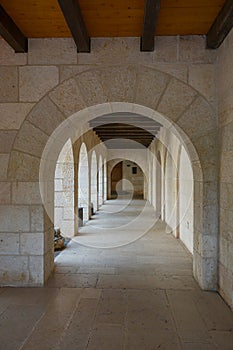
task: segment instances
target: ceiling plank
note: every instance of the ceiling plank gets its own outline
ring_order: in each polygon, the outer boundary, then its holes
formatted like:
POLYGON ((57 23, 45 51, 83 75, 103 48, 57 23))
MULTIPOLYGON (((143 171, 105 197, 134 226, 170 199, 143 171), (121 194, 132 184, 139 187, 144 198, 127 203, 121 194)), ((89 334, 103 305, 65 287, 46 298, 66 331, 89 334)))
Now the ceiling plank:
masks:
POLYGON ((131 135, 132 136, 128 135, 127 136, 123 135, 111 135, 107 136, 99 135, 100 139, 104 140, 111 139, 123 139, 121 138, 125 139, 142 140, 151 140, 154 138, 152 137, 145 137, 141 136, 135 137, 131 135))
POLYGON ((146 0, 145 2, 144 15, 144 20, 143 31, 141 39, 141 51, 154 51, 154 39, 156 28, 156 27, 158 20, 158 16, 160 9, 160 0, 146 0))
POLYGON ((124 138, 128 139, 126 138, 139 139, 152 139, 155 137, 149 137, 145 135, 138 136, 132 135, 115 135, 117 134, 113 135, 113 134, 111 135, 99 135, 98 134, 99 138, 103 139, 116 138, 124 138))
POLYGON ((148 130, 133 128, 133 127, 130 129, 116 129, 114 128, 110 129, 95 128, 93 129, 94 131, 108 134, 109 133, 117 133, 134 134, 150 134, 151 136, 151 133, 147 131, 148 130))
POLYGON ((77 51, 80 52, 90 52, 90 37, 89 37, 87 29, 84 22, 81 10, 79 4, 78 0, 58 0, 58 2, 62 11, 68 26, 75 42, 77 47, 77 51))
POLYGON ((130 125, 128 126, 123 127, 119 126, 109 126, 103 127, 105 126, 101 126, 93 127, 95 128, 93 129, 106 131, 111 130, 121 130, 125 131, 132 130, 132 128, 137 129, 135 128, 140 129, 146 131, 153 130, 157 130, 157 131, 161 128, 159 127, 151 127, 153 126, 148 127, 145 125, 141 126, 140 128, 137 126, 130 125))
POLYGON ((143 134, 128 134, 116 133, 102 134, 102 133, 97 135, 102 138, 103 136, 103 138, 108 137, 121 137, 125 138, 129 137, 142 138, 153 138, 157 135, 143 134))
POLYGON ((1 5, 0 6, 0 34, 15 51, 17 53, 24 53, 28 51, 28 40, 14 22, 1 5))
POLYGON ((216 18, 209 31, 207 34, 207 48, 210 49, 217 49, 221 44, 224 40, 228 33, 229 33, 233 26, 233 1, 231 0, 227 0, 216 18))

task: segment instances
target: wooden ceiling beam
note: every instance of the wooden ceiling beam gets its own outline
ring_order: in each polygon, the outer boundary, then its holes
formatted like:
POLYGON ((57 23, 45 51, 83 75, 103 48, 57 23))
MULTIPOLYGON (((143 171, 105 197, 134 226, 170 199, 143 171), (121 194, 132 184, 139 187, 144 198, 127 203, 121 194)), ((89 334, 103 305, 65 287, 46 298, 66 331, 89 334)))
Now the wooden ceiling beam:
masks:
MULTIPOLYGON (((123 140, 126 142, 123 142, 124 144, 128 142, 129 143, 133 143, 130 141, 134 141, 135 143, 139 143, 147 147, 152 141, 153 140, 138 140, 128 139, 123 140)), ((108 139, 106 140, 102 140, 102 142, 104 142, 116 144, 119 141, 116 139, 108 139)), ((120 142, 121 145, 122 141, 122 139, 120 142)))
POLYGON ((91 121, 89 122, 90 126, 100 127, 104 127, 117 126, 132 127, 132 125, 135 126, 145 126, 161 127, 161 124, 156 123, 158 122, 149 121, 151 122, 146 121, 132 120, 128 120, 121 118, 123 119, 116 119, 118 120, 114 122, 112 119, 111 122, 106 122, 106 120, 101 120, 91 121))
POLYGON ((135 128, 127 129, 114 129, 116 128, 108 129, 103 129, 95 128, 93 129, 95 132, 112 133, 122 133, 131 134, 135 133, 142 134, 146 134, 146 135, 150 134, 150 132, 146 130, 142 129, 135 128))
POLYGON ((123 135, 114 135, 104 136, 100 135, 99 137, 103 140, 110 139, 122 139, 120 138, 129 139, 133 139, 137 140, 135 139, 146 140, 152 140, 153 138, 154 137, 143 136, 123 135))
POLYGON ((4 9, 0 4, 0 34, 7 43, 14 49, 16 53, 24 53, 28 51, 28 40, 21 31, 4 9))
POLYGON ((156 28, 158 20, 158 17, 160 9, 160 0, 147 0, 145 1, 144 14, 144 18, 143 31, 141 39, 141 48, 140 46, 141 51, 154 51, 154 40, 156 28))
POLYGON ((110 138, 122 138, 139 139, 152 139, 155 137, 151 136, 152 137, 145 135, 121 135, 114 134, 110 135, 99 135, 98 134, 99 138, 103 139, 110 138))
MULTIPOLYGON (((117 126, 111 125, 113 126, 100 126, 94 127, 94 130, 127 130, 137 129, 145 131, 147 131, 147 127, 145 125, 144 127, 142 126, 139 127, 139 126, 128 125, 124 126, 117 126)), ((149 126, 148 129, 158 130, 161 128, 159 127, 149 126)))
POLYGON ((85 25, 80 7, 79 2, 78 0, 58 0, 58 2, 63 13, 64 17, 72 35, 77 47, 77 51, 80 52, 90 52, 90 37, 89 37, 87 29, 85 25))
POLYGON ((217 49, 221 44, 224 40, 228 33, 229 33, 233 26, 233 1, 231 0, 227 0, 213 23, 208 33, 207 34, 207 48, 210 49, 217 49))

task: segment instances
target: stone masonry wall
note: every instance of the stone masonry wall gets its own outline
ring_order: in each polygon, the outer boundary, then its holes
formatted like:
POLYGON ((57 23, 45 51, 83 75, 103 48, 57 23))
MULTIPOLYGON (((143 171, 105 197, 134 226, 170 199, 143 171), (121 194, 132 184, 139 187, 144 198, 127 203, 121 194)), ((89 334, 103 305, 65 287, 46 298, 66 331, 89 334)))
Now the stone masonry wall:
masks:
POLYGON ((219 49, 218 70, 218 97, 219 104, 218 108, 219 114, 219 130, 220 154, 219 163, 220 161, 219 178, 220 182, 219 187, 219 205, 220 207, 219 216, 219 286, 220 292, 229 305, 233 306, 233 58, 233 32, 232 30, 219 49))

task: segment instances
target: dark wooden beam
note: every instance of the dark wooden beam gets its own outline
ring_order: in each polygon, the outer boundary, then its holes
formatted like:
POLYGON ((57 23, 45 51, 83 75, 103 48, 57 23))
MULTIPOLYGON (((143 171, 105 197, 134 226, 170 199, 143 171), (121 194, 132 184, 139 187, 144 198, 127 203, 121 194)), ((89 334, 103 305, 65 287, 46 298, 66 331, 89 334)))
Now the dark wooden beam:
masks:
POLYGON ((109 130, 103 129, 96 129, 94 128, 93 130, 98 133, 101 133, 106 134, 110 133, 119 134, 117 133, 124 134, 122 133, 127 134, 140 134, 151 135, 151 133, 145 130, 141 129, 142 130, 138 129, 140 130, 135 129, 134 131, 133 127, 131 130, 117 129, 118 130, 114 129, 107 129, 109 130))
POLYGON ((28 51, 28 40, 14 22, 1 5, 0 6, 0 34, 7 43, 14 49, 16 53, 24 53, 28 51))
MULTIPOLYGON (((161 125, 156 122, 152 121, 151 122, 135 120, 127 120, 126 118, 124 119, 117 119, 116 123, 112 120, 109 124, 109 121, 107 124, 106 120, 97 120, 91 121, 89 122, 90 126, 95 127, 100 126, 102 127, 112 125, 117 126, 121 126, 123 125, 127 127, 137 126, 140 127, 148 127, 146 126, 153 127, 161 127, 161 125)), ((101 118, 100 116, 99 118, 101 118)))
POLYGON ((113 137, 111 136, 118 137, 133 137, 137 138, 141 137, 149 139, 154 137, 153 135, 143 134, 132 134, 120 133, 122 132, 118 133, 104 133, 100 132, 102 133, 98 133, 96 134, 100 136, 101 137, 113 137))
POLYGON ((78 0, 58 0, 58 2, 62 11, 68 26, 75 42, 77 47, 77 51, 80 52, 90 52, 90 40, 87 29, 84 22, 81 10, 79 4, 78 0))
POLYGON ((126 135, 99 135, 100 138, 105 140, 108 139, 113 139, 113 138, 117 139, 119 138, 132 139, 139 140, 137 139, 144 140, 152 140, 153 138, 154 137, 142 136, 126 135))
MULTIPOLYGON (((138 125, 136 126, 132 125, 118 126, 111 125, 113 126, 105 125, 107 126, 102 125, 100 126, 93 127, 95 128, 93 129, 100 130, 128 130, 137 129, 141 130, 148 131, 146 125, 142 126, 139 127, 138 125)), ((161 128, 159 127, 150 126, 149 129, 158 130, 161 128)))
POLYGON ((227 0, 213 23, 208 33, 207 34, 207 48, 210 49, 217 49, 221 44, 224 40, 228 33, 229 33, 233 26, 233 1, 231 0, 227 0))
POLYGON ((144 14, 144 20, 143 31, 141 39, 141 51, 154 51, 154 40, 156 28, 160 7, 160 0, 147 0, 145 1, 144 14))

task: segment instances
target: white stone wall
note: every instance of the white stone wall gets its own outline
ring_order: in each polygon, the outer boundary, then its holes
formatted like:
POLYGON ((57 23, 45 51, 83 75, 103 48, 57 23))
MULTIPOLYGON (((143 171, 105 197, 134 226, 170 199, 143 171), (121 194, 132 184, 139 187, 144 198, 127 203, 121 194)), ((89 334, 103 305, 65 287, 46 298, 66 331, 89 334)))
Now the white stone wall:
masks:
POLYGON ((179 163, 178 174, 179 183, 178 188, 179 224, 179 236, 182 241, 191 253, 193 253, 193 198, 194 200, 193 193, 193 176, 191 164, 188 155, 183 146, 181 148, 179 163))
MULTIPOLYGON (((180 238, 192 254, 193 252, 193 239, 194 235, 193 220, 194 217, 193 204, 194 199, 193 194, 193 172, 191 163, 188 155, 178 138, 172 133, 168 129, 162 128, 157 136, 158 140, 153 142, 150 147, 151 154, 151 158, 156 159, 156 167, 157 171, 154 172, 156 187, 151 186, 150 190, 152 199, 155 198, 155 203, 158 202, 162 192, 164 192, 162 201, 163 213, 162 219, 167 223, 167 232, 172 232, 176 238, 180 238), (161 167, 157 160, 158 154, 161 154, 161 167), (162 179, 158 177, 158 173, 163 174, 162 179), (162 183, 162 189, 160 188, 162 183)), ((150 182, 153 183, 153 178, 150 182)))
POLYGON ((219 177, 220 181, 219 188, 219 244, 219 285, 220 291, 225 300, 226 300, 233 309, 233 59, 233 31, 230 33, 220 48, 218 54, 218 91, 219 103, 218 107, 219 117, 219 138, 220 162, 219 177))
POLYGON ((75 227, 74 204, 74 160, 73 153, 72 144, 69 139, 64 146, 58 158, 56 165, 54 183, 54 226, 59 227, 61 232, 62 236, 67 237, 71 237, 75 235, 75 227))
POLYGON ((136 164, 130 161, 123 161, 123 179, 125 179, 128 181, 124 182, 123 180, 122 189, 124 191, 131 191, 133 190, 135 195, 142 195, 142 199, 143 198, 144 186, 144 179, 143 172, 140 167, 136 164), (132 168, 134 167, 138 168, 137 169, 137 173, 135 174, 132 173, 132 168))
MULTIPOLYGON (((55 166, 55 160, 69 137, 75 143, 81 128, 81 122, 85 123, 93 117, 117 111, 138 113, 173 124, 189 152, 194 174, 195 207, 194 212, 195 237, 194 256, 194 274, 202 287, 208 289, 216 289, 216 229, 217 225, 216 204, 217 173, 216 166, 216 116, 215 73, 216 51, 205 49, 205 38, 201 36, 179 37, 156 37, 156 51, 151 53, 140 52, 140 38, 126 38, 92 39, 92 53, 77 54, 73 39, 29 39, 29 54, 15 54, 4 41, 0 40, 0 156, 1 203, 0 214, 1 255, 0 278, 2 284, 23 285, 42 285, 53 268, 52 257, 52 225, 45 212, 40 195, 39 179, 43 168, 43 198, 53 213, 53 186, 55 166), (49 142, 52 151, 46 151, 49 142), (34 246, 40 247, 35 251, 34 246)), ((78 158, 74 150, 75 165, 78 158)), ((77 167, 75 167, 75 175, 77 180, 77 167)))
POLYGON ((128 160, 132 162, 132 163, 136 163, 141 169, 144 176, 143 182, 144 184, 143 193, 144 191, 144 198, 147 199, 148 189, 148 183, 147 179, 149 178, 149 170, 148 149, 144 148, 140 149, 136 149, 138 150, 136 151, 133 149, 109 149, 108 152, 108 193, 110 197, 111 191, 111 173, 113 168, 119 161, 128 160))

